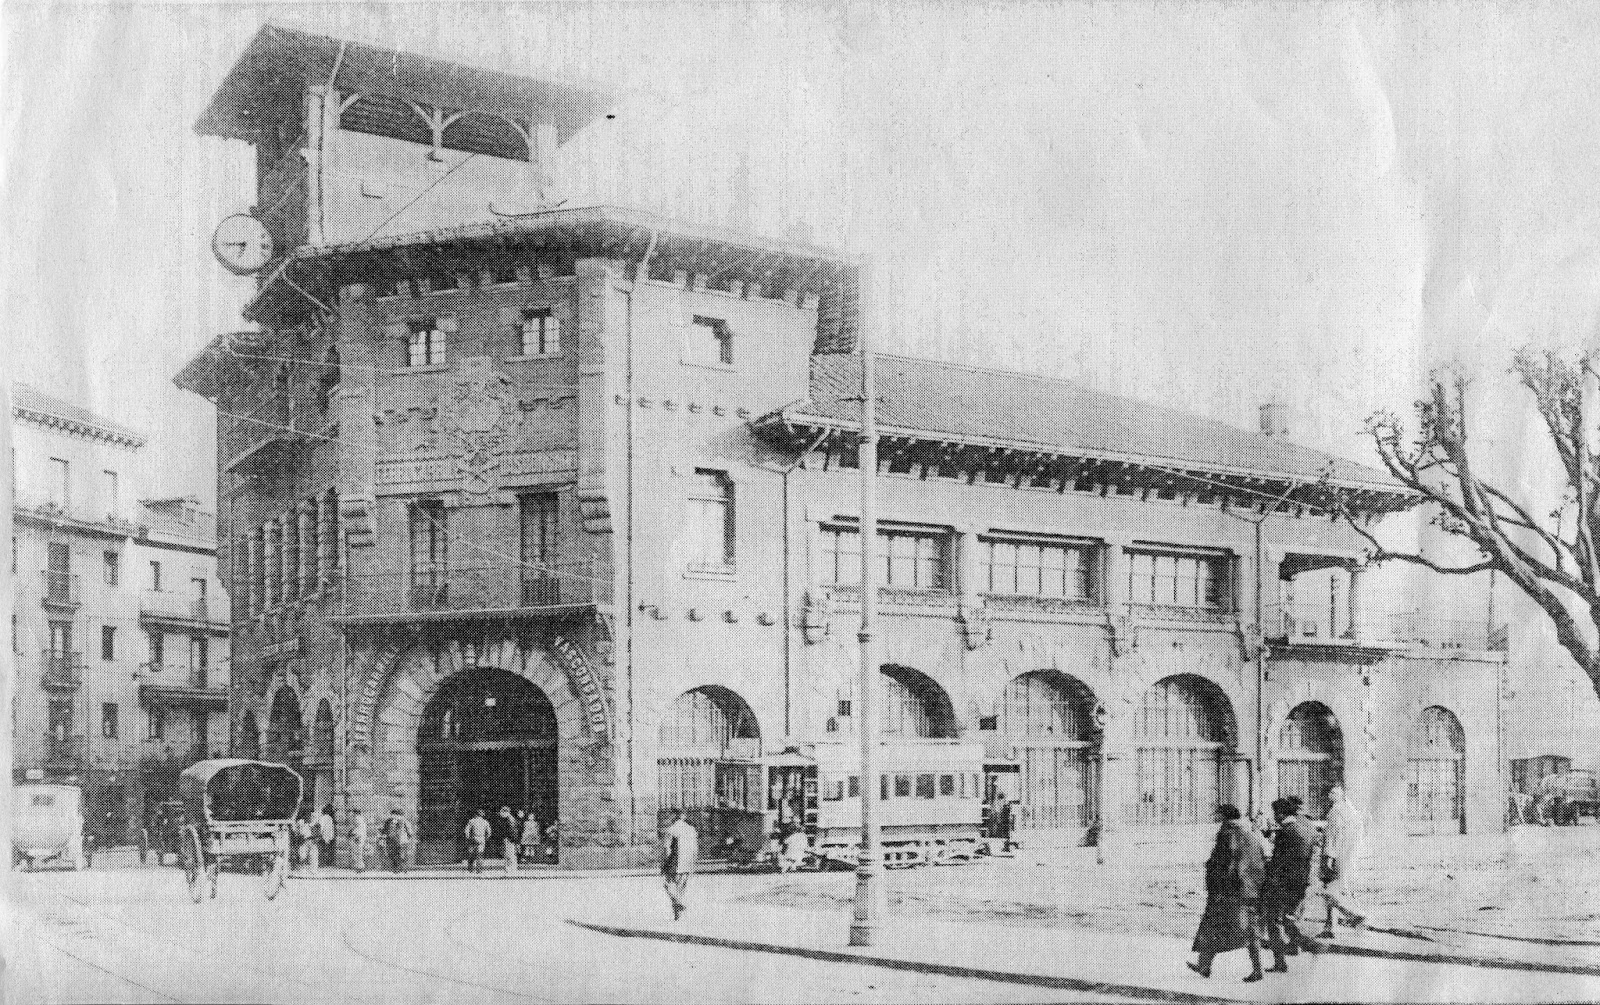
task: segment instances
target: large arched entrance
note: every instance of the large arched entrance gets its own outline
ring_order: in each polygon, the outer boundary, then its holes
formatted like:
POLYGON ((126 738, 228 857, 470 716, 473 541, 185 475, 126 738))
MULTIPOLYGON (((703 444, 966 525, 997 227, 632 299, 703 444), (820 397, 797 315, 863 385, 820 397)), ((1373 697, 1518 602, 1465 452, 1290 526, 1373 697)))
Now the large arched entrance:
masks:
POLYGON ((284 685, 275 694, 269 712, 264 754, 266 760, 286 764, 298 772, 302 770, 304 753, 300 704, 292 688, 284 685))
POLYGON ((1162 679, 1144 692, 1134 713, 1133 740, 1135 751, 1134 805, 1127 819, 1137 825, 1182 825, 1208 823, 1215 808, 1233 788, 1232 772, 1237 732, 1233 712, 1225 694, 1217 685, 1197 675, 1181 674, 1162 679))
POLYGON ((1464 732, 1457 718, 1448 710, 1439 706, 1428 706, 1421 711, 1409 737, 1407 768, 1407 818, 1412 833, 1465 833, 1465 755, 1464 732))
POLYGON ((1094 695, 1081 681, 1056 671, 1034 671, 1017 676, 1006 686, 998 726, 1006 754, 1018 763, 1017 794, 1020 804, 1019 827, 1035 830, 1079 829, 1091 825, 1096 805, 1095 761, 1098 737, 1093 721, 1094 695))
POLYGON ((234 756, 249 759, 257 759, 261 757, 260 735, 256 717, 253 711, 246 710, 242 717, 240 726, 238 743, 234 756))
POLYGON ((919 738, 958 738, 959 730, 950 699, 942 687, 925 674, 909 668, 884 665, 880 678, 880 705, 879 724, 880 736, 885 742, 919 738))
POLYGON ((1344 747, 1342 731, 1333 712, 1320 702, 1310 701, 1294 706, 1280 728, 1277 739, 1277 793, 1279 797, 1300 796, 1309 818, 1324 819, 1330 805, 1327 791, 1331 785, 1343 783, 1344 747))
POLYGON ((658 729, 658 818, 663 827, 677 809, 685 811, 691 823, 702 833, 708 851, 719 846, 722 833, 735 824, 731 814, 718 811, 758 807, 761 799, 758 761, 761 751, 759 724, 748 704, 736 693, 724 687, 706 686, 682 693, 665 711, 658 729))
POLYGON ((418 730, 419 791, 417 861, 424 864, 457 861, 463 856, 461 833, 467 819, 480 807, 492 818, 500 806, 526 811, 544 827, 558 814, 558 726, 552 703, 540 689, 516 674, 496 669, 481 668, 463 671, 445 680, 424 710, 418 730))

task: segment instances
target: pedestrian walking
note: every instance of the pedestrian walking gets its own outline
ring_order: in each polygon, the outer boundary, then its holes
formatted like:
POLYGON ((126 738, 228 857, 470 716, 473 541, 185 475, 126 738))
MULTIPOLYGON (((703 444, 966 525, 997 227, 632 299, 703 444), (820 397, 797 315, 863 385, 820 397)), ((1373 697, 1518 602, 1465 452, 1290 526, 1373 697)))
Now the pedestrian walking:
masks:
POLYGON ((1329 788, 1330 808, 1325 820, 1320 878, 1323 885, 1322 895, 1326 905, 1325 925, 1320 935, 1326 938, 1334 937, 1334 912, 1339 912, 1347 924, 1357 928, 1365 923, 1366 914, 1354 898, 1354 885, 1358 867, 1362 827, 1360 813, 1349 799, 1343 785, 1335 784, 1329 788))
POLYGON ((318 852, 310 810, 305 810, 296 818, 293 831, 296 847, 298 866, 303 870, 315 872, 318 864, 317 859, 318 852))
POLYGON ((524 811, 520 823, 519 843, 522 861, 533 864, 537 859, 539 846, 542 835, 540 826, 538 821, 531 811, 524 811))
POLYGON ((1300 818, 1300 800, 1293 797, 1281 797, 1271 804, 1278 825, 1261 895, 1261 908, 1264 918, 1268 944, 1274 955, 1273 972, 1288 972, 1286 957, 1296 955, 1301 948, 1311 952, 1319 952, 1321 948, 1299 930, 1295 920, 1310 883, 1310 873, 1316 836, 1314 830, 1300 818))
POLYGON ((361 809, 355 808, 352 813, 347 837, 350 845, 351 866, 357 873, 363 873, 366 868, 366 845, 368 837, 366 819, 361 809))
POLYGON ((661 869, 665 888, 671 904, 674 920, 678 920, 686 908, 686 889, 696 863, 698 838, 696 830, 688 822, 682 809, 674 812, 673 822, 664 832, 661 869))
POLYGON ((319 860, 318 864, 325 863, 332 866, 335 860, 335 847, 336 829, 332 804, 326 804, 312 823, 318 847, 319 860))
POLYGON ((1242 822, 1240 810, 1232 804, 1221 804, 1215 811, 1214 820, 1220 824, 1213 849, 1205 867, 1206 905, 1192 945, 1198 961, 1185 965, 1203 977, 1210 977, 1213 958, 1219 954, 1246 947, 1252 971, 1243 979, 1247 982, 1260 981, 1263 976, 1257 927, 1259 898, 1265 875, 1264 859, 1258 837, 1242 822))
POLYGON ((462 831, 466 840, 467 866, 468 873, 482 873, 482 861, 492 830, 484 809, 477 809, 462 831))
POLYGON ((508 875, 516 873, 520 834, 518 822, 509 807, 501 806, 495 824, 495 829, 502 853, 504 869, 508 875))
POLYGON ((802 866, 809 851, 808 837, 804 829, 796 824, 791 824, 787 833, 782 840, 779 858, 779 871, 783 873, 792 872, 802 866))
POLYGON ((384 822, 382 830, 383 843, 391 871, 397 873, 403 872, 405 868, 406 850, 412 839, 412 829, 410 823, 404 816, 400 807, 396 806, 391 809, 390 817, 384 822))

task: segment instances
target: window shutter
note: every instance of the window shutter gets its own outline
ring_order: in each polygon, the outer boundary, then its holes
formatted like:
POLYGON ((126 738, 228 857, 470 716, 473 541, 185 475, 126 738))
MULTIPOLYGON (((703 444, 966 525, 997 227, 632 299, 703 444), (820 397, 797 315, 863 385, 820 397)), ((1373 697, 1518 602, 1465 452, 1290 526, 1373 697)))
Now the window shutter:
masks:
POLYGON ((545 319, 546 342, 548 346, 556 347, 559 346, 560 332, 560 325, 558 319, 553 310, 545 319))

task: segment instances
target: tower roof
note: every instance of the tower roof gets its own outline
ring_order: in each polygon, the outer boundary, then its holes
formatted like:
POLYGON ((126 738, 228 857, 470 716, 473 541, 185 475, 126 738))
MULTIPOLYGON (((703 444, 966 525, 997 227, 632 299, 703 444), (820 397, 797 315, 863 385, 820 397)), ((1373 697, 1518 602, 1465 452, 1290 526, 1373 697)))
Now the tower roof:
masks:
POLYGON ((560 143, 601 115, 612 99, 608 91, 586 83, 552 81, 455 63, 394 49, 305 32, 269 23, 257 32, 220 85, 194 127, 199 134, 254 142, 264 109, 297 105, 307 84, 330 84, 343 91, 387 96, 432 105, 498 113, 522 120, 534 108, 548 109, 556 125, 560 143))

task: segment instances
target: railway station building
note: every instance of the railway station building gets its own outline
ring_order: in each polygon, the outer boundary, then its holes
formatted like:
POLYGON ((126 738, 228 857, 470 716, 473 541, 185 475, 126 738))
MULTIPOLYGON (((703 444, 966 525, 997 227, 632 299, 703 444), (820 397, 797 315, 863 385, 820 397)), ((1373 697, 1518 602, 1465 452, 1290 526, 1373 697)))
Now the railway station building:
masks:
MULTIPOLYGON (((554 149, 605 110, 603 94, 268 27, 251 43, 201 119, 200 131, 257 144, 258 210, 280 249, 245 314, 253 329, 219 335, 177 378, 217 404, 221 557, 233 588, 233 752, 289 762, 313 781, 314 798, 379 819, 396 806, 417 824, 419 862, 453 861, 461 823, 476 807, 527 807, 542 824, 558 821, 561 866, 635 864, 652 854, 661 814, 769 803, 735 767, 853 741, 857 665, 860 262, 828 249, 603 205, 492 213, 518 199, 544 206, 554 149), (469 156, 476 175, 420 226, 381 227, 394 209, 469 156)), ((1343 781, 1384 832, 1460 832, 1503 826, 1499 712, 1505 633, 1388 610, 1365 590, 1361 538, 1332 513, 1341 507, 1363 520, 1405 519, 1416 502, 1381 472, 1295 445, 1272 405, 1251 431, 1033 376, 888 355, 878 357, 882 719, 885 741, 906 750, 982 745, 972 799, 1016 802, 1023 841, 1186 841, 1198 845, 1220 800, 1256 811, 1276 794, 1298 792, 1319 815, 1332 781, 1343 781)), ((824 784, 806 798, 848 798, 824 784)))

